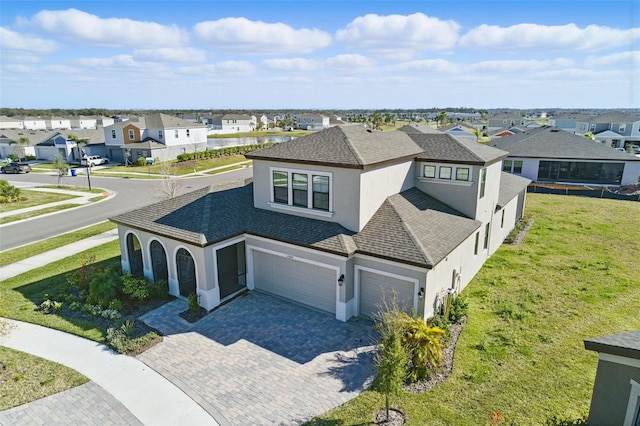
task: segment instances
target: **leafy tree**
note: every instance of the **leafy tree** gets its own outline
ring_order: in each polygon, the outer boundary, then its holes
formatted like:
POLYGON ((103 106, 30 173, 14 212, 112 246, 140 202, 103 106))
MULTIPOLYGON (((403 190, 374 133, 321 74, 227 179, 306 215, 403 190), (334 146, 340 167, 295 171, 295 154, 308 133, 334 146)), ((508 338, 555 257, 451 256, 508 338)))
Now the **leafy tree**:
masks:
POLYGON ((381 129, 383 123, 383 119, 381 115, 376 112, 370 116, 369 120, 371 124, 372 127, 377 130, 381 129))
POLYGON ((395 125, 395 116, 392 114, 388 112, 386 113, 385 114, 384 121, 385 125, 390 126, 395 125))
POLYGON ((583 135, 584 137, 593 141, 595 140, 595 137, 593 133, 592 132, 588 132, 583 135))
POLYGON ((435 119, 439 126, 443 125, 446 121, 447 119, 447 115, 446 111, 441 111, 440 113, 436 115, 435 119))
POLYGON ((19 154, 20 152, 19 159, 20 159, 24 158, 26 156, 24 147, 30 143, 29 139, 23 136, 24 137, 21 137, 17 140, 11 140, 9 141, 9 145, 18 145, 19 147, 19 154))
POLYGON ((382 315, 383 320, 377 325, 380 332, 381 336, 378 342, 378 351, 375 356, 374 360, 377 372, 377 383, 381 392, 385 395, 385 409, 386 419, 389 420, 389 402, 390 396, 397 396, 400 392, 402 388, 403 380, 406 374, 406 368, 408 364, 408 359, 405 351, 402 346, 401 337, 402 337, 392 321, 388 321, 390 317, 382 315))
POLYGON ((54 161, 53 164, 54 169, 57 171, 58 176, 57 185, 61 187, 61 181, 62 177, 66 175, 68 171, 69 166, 66 162, 62 155, 58 155, 54 161))

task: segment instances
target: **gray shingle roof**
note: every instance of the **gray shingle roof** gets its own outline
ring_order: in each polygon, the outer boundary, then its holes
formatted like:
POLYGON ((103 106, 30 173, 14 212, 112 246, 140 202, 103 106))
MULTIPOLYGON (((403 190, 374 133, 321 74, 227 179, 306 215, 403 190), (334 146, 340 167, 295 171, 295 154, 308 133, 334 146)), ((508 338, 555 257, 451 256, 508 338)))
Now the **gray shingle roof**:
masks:
POLYGON ((616 111, 612 111, 604 114, 592 117, 589 117, 586 121, 590 123, 632 123, 640 121, 640 115, 631 115, 616 111))
POLYGON ((279 144, 250 153, 245 156, 252 159, 272 160, 310 164, 335 165, 343 167, 362 168, 392 160, 418 156, 422 151, 409 137, 406 133, 395 131, 378 131, 367 129, 361 126, 336 126, 292 141, 284 144, 279 144))
POLYGON ((628 153, 618 151, 606 146, 583 137, 567 132, 556 127, 545 127, 528 130, 524 133, 513 135, 490 141, 488 145, 508 151, 510 157, 559 159, 578 160, 606 160, 629 161, 640 161, 640 158, 628 153))
POLYGON ((499 195, 497 207, 502 208, 532 182, 529 179, 509 173, 501 172, 499 195))
POLYGON ((490 164, 500 160, 508 155, 507 152, 472 141, 468 141, 455 138, 448 134, 410 134, 411 139, 419 145, 424 152, 416 158, 424 160, 481 165, 490 164))
POLYGON ((585 349, 596 351, 600 353, 605 353, 636 359, 640 359, 640 330, 639 330, 584 340, 585 349))
POLYGON ((353 237, 361 253, 421 266, 433 267, 481 226, 481 222, 466 217, 459 212, 417 189, 413 188, 389 197, 361 231, 353 237))
POLYGON ((146 128, 155 129, 164 129, 187 128, 203 128, 207 126, 189 121, 176 117, 161 113, 155 113, 145 117, 146 124, 146 128))
POLYGON ((357 234, 335 223, 260 209, 253 207, 253 184, 241 186, 237 183, 217 188, 207 187, 111 218, 113 222, 200 246, 207 246, 241 234, 246 233, 345 256, 358 252, 406 263, 429 268, 435 265, 480 226, 481 222, 470 219, 448 206, 414 188, 388 198, 361 232, 357 234))
POLYGON ((402 131, 409 134, 419 134, 423 133, 432 134, 438 134, 443 133, 438 130, 426 125, 418 123, 412 123, 403 126, 397 129, 398 131, 402 131))

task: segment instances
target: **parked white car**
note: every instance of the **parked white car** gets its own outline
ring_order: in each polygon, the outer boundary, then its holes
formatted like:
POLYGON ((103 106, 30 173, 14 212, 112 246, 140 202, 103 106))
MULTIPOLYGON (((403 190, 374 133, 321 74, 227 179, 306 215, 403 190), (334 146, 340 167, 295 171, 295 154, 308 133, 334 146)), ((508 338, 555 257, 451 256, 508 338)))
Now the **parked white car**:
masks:
POLYGON ((109 160, 100 156, 87 156, 89 157, 84 157, 81 161, 82 166, 87 166, 92 167, 98 165, 106 164, 110 161, 109 160))

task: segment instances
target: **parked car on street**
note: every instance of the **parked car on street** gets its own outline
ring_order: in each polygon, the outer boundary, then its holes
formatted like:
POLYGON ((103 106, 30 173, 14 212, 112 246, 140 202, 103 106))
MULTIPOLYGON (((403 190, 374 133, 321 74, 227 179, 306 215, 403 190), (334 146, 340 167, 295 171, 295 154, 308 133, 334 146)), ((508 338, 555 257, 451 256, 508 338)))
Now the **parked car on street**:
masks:
POLYGON ((87 156, 89 157, 84 157, 81 161, 82 166, 87 166, 92 167, 97 165, 108 164, 109 160, 100 156, 87 156))
POLYGON ((22 172, 27 173, 31 172, 31 168, 29 164, 25 163, 19 163, 13 162, 7 164, 0 167, 0 171, 3 173, 10 173, 17 174, 22 172))

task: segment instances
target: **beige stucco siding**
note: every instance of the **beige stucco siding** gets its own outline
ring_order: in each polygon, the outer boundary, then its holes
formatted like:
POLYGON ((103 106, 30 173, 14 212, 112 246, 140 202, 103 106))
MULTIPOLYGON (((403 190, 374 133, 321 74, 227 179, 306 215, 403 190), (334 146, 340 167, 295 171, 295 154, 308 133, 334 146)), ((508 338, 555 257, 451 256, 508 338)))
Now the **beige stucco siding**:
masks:
POLYGON ((454 174, 456 165, 420 162, 416 162, 415 171, 416 181, 415 186, 419 189, 446 204, 454 208, 469 217, 474 217, 476 212, 477 202, 479 166, 461 165, 459 167, 466 167, 470 168, 470 181, 466 182, 453 180, 447 181, 436 179, 422 178, 423 166, 426 164, 437 166, 443 165, 454 168, 454 174))
POLYGON ((362 230, 367 223, 389 196, 408 190, 414 186, 413 171, 413 160, 408 160, 398 164, 384 166, 373 169, 367 170, 360 174, 360 204, 357 231, 362 230))

